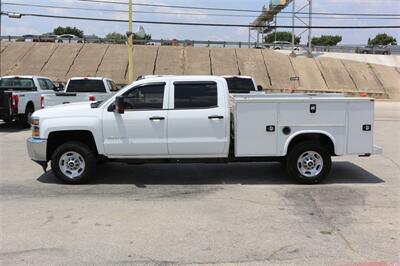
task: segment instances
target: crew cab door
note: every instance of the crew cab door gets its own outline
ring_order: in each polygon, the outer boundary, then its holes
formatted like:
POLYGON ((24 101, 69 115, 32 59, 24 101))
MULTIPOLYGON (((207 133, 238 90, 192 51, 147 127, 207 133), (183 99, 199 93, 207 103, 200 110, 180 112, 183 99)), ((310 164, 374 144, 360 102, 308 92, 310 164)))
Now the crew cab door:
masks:
POLYGON ((229 124, 229 114, 227 110, 227 105, 223 88, 217 82, 203 81, 175 81, 171 85, 170 100, 171 98, 168 114, 168 149, 170 156, 177 157, 219 156, 226 153, 227 139, 227 131, 226 124, 229 124))
POLYGON ((154 155, 160 156, 168 154, 167 145, 167 119, 168 96, 166 83, 148 83, 133 87, 122 95, 125 105, 125 112, 120 114, 113 111, 112 105, 105 109, 103 115, 103 128, 104 148, 107 156, 150 157, 154 155))

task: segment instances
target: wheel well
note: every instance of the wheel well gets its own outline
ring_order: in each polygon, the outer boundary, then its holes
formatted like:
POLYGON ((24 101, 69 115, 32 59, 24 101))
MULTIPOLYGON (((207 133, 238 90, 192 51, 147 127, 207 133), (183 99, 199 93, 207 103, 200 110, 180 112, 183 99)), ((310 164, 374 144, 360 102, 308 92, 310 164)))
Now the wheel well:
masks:
POLYGON ((89 131, 79 130, 75 130, 73 131, 63 131, 51 132, 48 137, 47 142, 47 150, 46 152, 47 156, 46 156, 49 161, 55 149, 61 145, 67 142, 74 141, 81 142, 85 144, 94 152, 97 157, 98 153, 96 145, 93 134, 89 131))
POLYGON ((288 147, 288 151, 296 145, 302 142, 307 141, 312 141, 319 144, 324 147, 328 150, 331 156, 335 155, 334 146, 333 142, 332 142, 331 138, 324 134, 318 133, 307 133, 305 134, 301 134, 293 138, 290 142, 288 147))

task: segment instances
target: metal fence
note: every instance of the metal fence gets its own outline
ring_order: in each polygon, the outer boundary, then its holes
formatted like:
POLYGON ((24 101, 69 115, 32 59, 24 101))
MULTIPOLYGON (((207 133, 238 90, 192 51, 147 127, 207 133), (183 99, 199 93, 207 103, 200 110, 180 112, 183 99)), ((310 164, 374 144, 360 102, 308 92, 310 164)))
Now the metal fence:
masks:
MULTIPOLYGON (((279 45, 266 43, 258 44, 255 42, 227 41, 196 40, 156 39, 154 40, 134 40, 134 44, 141 45, 150 45, 173 46, 213 47, 232 48, 243 48, 274 49, 291 50, 292 48, 290 44, 279 45)), ((325 52, 348 53, 388 54, 400 55, 400 45, 391 45, 383 48, 378 46, 367 49, 366 45, 339 45, 337 46, 313 46, 312 48, 314 52, 325 52)), ((0 40, 14 42, 57 42, 57 39, 53 39, 43 36, 24 35, 26 36, 0 36, 0 40)), ((85 36, 84 38, 80 38, 81 42, 88 43, 120 44, 126 44, 126 40, 112 40, 104 38, 100 38, 89 36, 85 36)), ((306 45, 296 45, 296 50, 306 50, 308 49, 306 45)), ((77 41, 73 39, 63 42, 76 43, 77 41)))

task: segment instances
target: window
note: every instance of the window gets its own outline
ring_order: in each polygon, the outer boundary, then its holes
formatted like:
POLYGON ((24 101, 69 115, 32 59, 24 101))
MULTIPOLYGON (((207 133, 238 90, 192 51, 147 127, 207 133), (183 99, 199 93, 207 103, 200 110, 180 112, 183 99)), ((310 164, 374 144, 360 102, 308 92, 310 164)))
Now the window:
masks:
POLYGON ((162 109, 163 107, 164 91, 165 83, 158 83, 156 84, 152 84, 144 85, 137 87, 133 88, 124 94, 123 97, 124 97, 125 109, 138 110, 155 110, 162 109))
POLYGON ((174 82, 175 90, 175 109, 184 109, 207 108, 212 108, 218 106, 217 88, 217 84, 214 82, 174 82))
POLYGON ((108 86, 109 86, 111 91, 117 91, 118 90, 114 82, 110 80, 107 80, 108 86))
POLYGON ((97 80, 91 79, 80 79, 78 80, 70 80, 67 87, 67 92, 87 92, 106 93, 106 89, 102 80, 95 79, 97 80))
POLYGON ((248 78, 234 77, 228 77, 226 78, 225 78, 227 82, 229 91, 231 93, 249 93, 256 90, 253 82, 252 79, 248 78))
POLYGON ((14 90, 35 90, 35 86, 32 78, 22 78, 16 77, 14 78, 0 78, 0 91, 1 89, 14 90))
POLYGON ((44 90, 48 90, 51 89, 47 86, 49 85, 47 84, 45 79, 38 79, 39 84, 41 89, 44 90))
POLYGON ((48 86, 48 87, 50 90, 54 90, 56 87, 52 81, 47 79, 46 82, 48 86))

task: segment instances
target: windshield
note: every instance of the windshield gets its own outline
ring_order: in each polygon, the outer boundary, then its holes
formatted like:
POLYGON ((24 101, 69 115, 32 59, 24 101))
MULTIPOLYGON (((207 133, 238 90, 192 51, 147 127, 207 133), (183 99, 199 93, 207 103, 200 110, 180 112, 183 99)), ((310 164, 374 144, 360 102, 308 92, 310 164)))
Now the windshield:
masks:
POLYGON ((11 90, 33 90, 35 89, 35 85, 34 84, 33 79, 29 78, 21 78, 16 77, 12 78, 1 78, 0 81, 0 90, 6 90, 4 89, 11 90))
POLYGON ((102 80, 97 80, 83 79, 81 80, 70 80, 66 90, 66 92, 89 92, 106 93, 106 89, 102 80))

